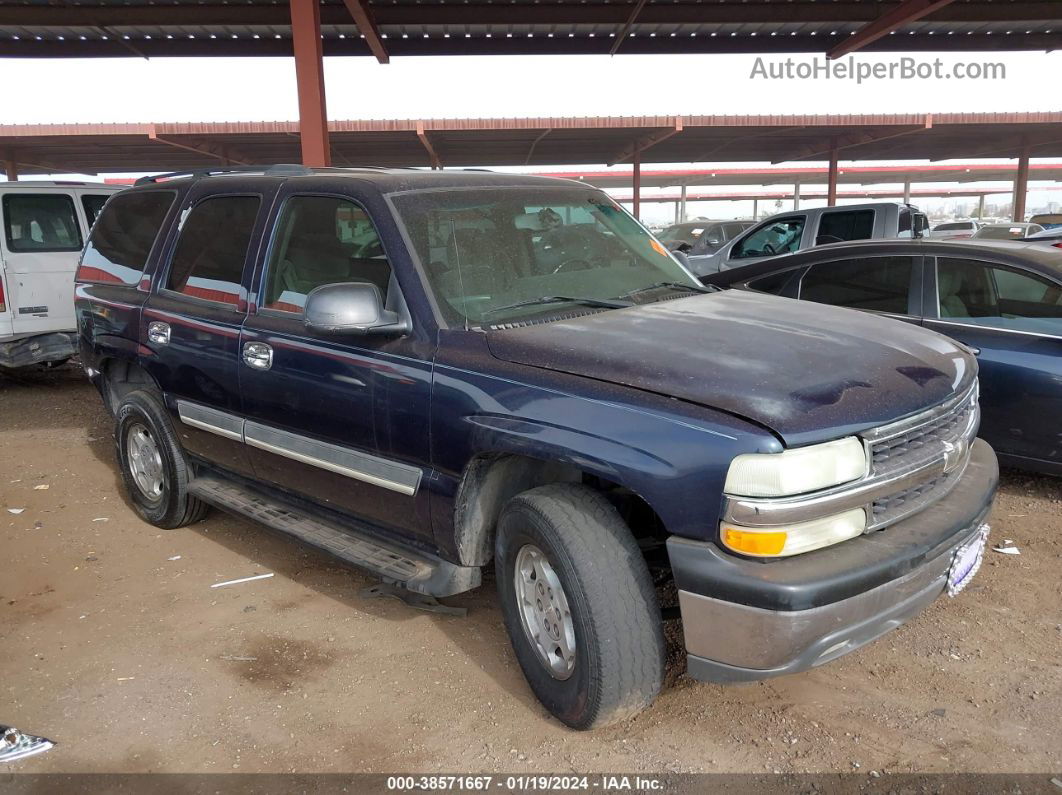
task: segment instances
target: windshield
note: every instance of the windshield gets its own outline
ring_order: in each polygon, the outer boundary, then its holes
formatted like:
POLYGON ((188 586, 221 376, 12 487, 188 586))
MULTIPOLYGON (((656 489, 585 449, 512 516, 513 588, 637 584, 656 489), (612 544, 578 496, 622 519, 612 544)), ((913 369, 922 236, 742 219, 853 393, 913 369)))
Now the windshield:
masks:
MULTIPOLYGON (((536 315, 569 311, 579 303, 559 302, 516 307, 511 305, 548 297, 574 297, 583 301, 615 299, 664 281, 700 288, 700 283, 653 237, 604 193, 585 189, 559 188, 479 188, 471 190, 426 191, 398 194, 392 199, 441 309, 449 323, 503 323, 536 315)), ((653 300, 651 292, 646 292, 640 301, 653 300)))
POLYGON ((659 234, 658 238, 663 241, 669 241, 676 240, 691 244, 695 243, 702 235, 705 231, 708 225, 673 225, 659 234))

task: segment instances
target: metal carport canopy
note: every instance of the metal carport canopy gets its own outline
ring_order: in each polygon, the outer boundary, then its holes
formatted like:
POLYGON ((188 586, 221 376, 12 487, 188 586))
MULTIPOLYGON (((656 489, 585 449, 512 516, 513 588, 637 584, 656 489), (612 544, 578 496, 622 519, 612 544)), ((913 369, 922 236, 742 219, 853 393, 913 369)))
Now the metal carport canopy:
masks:
MULTIPOLYGON (((830 52, 837 56, 853 49, 896 51, 1051 50, 1062 44, 1062 3, 1045 0, 896 0, 892 3, 845 0, 519 0, 434 0, 430 3, 413 0, 323 0, 319 11, 324 55, 374 55, 382 61, 391 56, 422 55, 644 53, 743 53, 830 52)), ((238 3, 168 0, 164 4, 133 0, 82 0, 73 4, 33 0, 0 0, 0 56, 50 57, 167 56, 289 56, 292 52, 292 27, 288 2, 246 0, 238 3)))
MULTIPOLYGON (((1034 113, 742 116, 427 119, 423 120, 335 120, 328 123, 334 165, 430 166, 434 159, 445 167, 545 165, 628 162, 637 151, 642 163, 793 161, 827 159, 832 147, 846 160, 902 160, 1017 157, 1023 151, 1032 157, 1062 157, 1062 111, 1034 113)), ((220 122, 204 123, 0 125, 0 160, 16 162, 22 173, 101 173, 178 170, 214 165, 300 162, 299 125, 295 122, 220 122)))

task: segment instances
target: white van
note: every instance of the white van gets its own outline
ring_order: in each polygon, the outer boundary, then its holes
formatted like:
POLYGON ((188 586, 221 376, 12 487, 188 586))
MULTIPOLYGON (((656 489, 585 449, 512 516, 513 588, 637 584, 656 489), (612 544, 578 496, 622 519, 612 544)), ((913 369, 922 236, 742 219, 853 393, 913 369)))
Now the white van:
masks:
POLYGON ((0 354, 0 368, 13 368, 39 364, 61 363, 76 353, 76 329, 73 304, 74 275, 88 231, 107 199, 122 187, 82 182, 0 182, 0 354))

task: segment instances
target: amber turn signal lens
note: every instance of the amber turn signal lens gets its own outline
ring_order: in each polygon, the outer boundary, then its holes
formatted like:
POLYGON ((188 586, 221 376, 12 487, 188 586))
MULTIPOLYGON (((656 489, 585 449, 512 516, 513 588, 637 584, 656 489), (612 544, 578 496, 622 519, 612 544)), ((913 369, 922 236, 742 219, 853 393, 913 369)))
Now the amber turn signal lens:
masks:
POLYGON ((758 531, 747 531, 724 525, 723 532, 723 541, 726 546, 734 551, 751 555, 764 556, 775 556, 781 553, 786 543, 787 533, 783 531, 762 532, 758 531))

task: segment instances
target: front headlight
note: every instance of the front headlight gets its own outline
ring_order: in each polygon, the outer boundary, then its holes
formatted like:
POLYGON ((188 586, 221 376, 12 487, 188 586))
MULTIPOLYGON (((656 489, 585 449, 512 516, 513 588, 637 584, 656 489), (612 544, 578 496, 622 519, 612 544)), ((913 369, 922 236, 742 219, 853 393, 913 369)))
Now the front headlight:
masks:
POLYGON ((793 496, 834 486, 862 478, 867 474, 869 465, 864 445, 855 437, 769 454, 742 454, 733 459, 723 489, 728 495, 744 497, 770 497, 793 496))
POLYGON ((820 519, 781 527, 765 528, 751 528, 739 526, 724 522, 720 525, 722 545, 735 552, 752 557, 784 557, 803 553, 835 544, 863 534, 866 524, 866 512, 860 508, 820 519))

